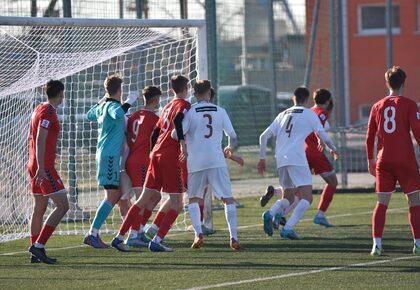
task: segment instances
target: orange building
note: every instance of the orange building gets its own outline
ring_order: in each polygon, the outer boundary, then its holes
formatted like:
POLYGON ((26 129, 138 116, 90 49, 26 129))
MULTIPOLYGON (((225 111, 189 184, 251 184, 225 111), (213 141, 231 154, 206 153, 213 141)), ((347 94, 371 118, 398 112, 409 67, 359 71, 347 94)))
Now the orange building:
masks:
MULTIPOLYGON (((385 0, 340 0, 343 6, 341 11, 336 12, 343 22, 342 34, 344 47, 343 52, 344 81, 343 85, 344 96, 339 96, 340 90, 336 93, 338 101, 343 100, 347 114, 346 121, 347 125, 366 122, 373 104, 388 93, 385 85, 384 74, 387 68, 386 46, 385 11, 385 0)), ((392 19, 392 26, 393 64, 401 66, 406 72, 408 76, 404 90, 404 95, 420 103, 420 0, 393 0, 392 19)), ((331 84, 330 76, 327 82, 316 78, 317 73, 331 67, 329 57, 324 55, 329 53, 329 0, 321 0, 320 14, 318 21, 317 41, 315 45, 311 87, 326 86, 326 83, 331 84)), ((308 43, 311 29, 311 24, 315 0, 306 0, 307 35, 308 43)))

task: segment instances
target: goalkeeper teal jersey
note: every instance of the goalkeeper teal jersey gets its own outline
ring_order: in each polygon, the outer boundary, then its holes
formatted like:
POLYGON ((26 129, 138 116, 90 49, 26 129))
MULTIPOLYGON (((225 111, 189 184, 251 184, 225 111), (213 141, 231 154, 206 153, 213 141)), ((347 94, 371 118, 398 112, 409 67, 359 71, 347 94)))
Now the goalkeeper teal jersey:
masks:
POLYGON ((98 131, 98 138, 96 158, 101 160, 101 156, 114 156, 119 158, 124 140, 125 136, 125 112, 121 107, 121 103, 113 99, 107 99, 104 103, 93 106, 87 113, 88 120, 93 121, 97 121, 99 126, 98 131))

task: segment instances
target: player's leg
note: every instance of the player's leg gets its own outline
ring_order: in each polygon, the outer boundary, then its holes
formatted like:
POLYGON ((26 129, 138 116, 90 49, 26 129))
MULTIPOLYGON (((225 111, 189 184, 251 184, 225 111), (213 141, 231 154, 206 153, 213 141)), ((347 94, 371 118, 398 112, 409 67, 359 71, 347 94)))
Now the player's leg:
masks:
POLYGON ((269 236, 272 236, 273 232, 273 218, 279 213, 283 213, 284 209, 285 209, 293 202, 296 191, 292 183, 288 174, 287 167, 282 167, 278 168, 279 180, 280 185, 284 188, 282 198, 276 201, 270 209, 262 214, 264 232, 269 236))
MULTIPOLYGON (((281 237, 285 238, 294 239, 301 239, 294 231, 294 227, 302 218, 310 206, 312 202, 312 177, 310 172, 309 167, 303 166, 288 166, 288 173, 290 178, 290 182, 296 187, 298 192, 300 196, 300 200, 297 205, 281 232, 281 237)), ((294 202, 294 195, 293 200, 294 202)))
POLYGON ((154 238, 154 237, 158 231, 166 215, 170 208, 170 202, 168 197, 161 205, 153 220, 151 225, 149 226, 145 232, 146 237, 150 240, 154 238))
MULTIPOLYGON (((152 214, 153 210, 159 202, 161 198, 161 194, 154 194, 149 196, 149 200, 136 220, 132 223, 129 234, 128 240, 126 241, 127 245, 132 246, 136 246, 147 247, 150 240, 145 235, 145 231, 144 227, 152 214)), ((137 197, 137 192, 140 191, 140 187, 135 190, 137 197)))
POLYGON ((225 216, 227 222, 230 235, 230 245, 231 249, 235 250, 239 250, 241 249, 238 238, 237 229, 237 213, 235 201, 232 195, 230 179, 227 167, 210 169, 209 168, 208 173, 209 183, 213 192, 215 197, 222 200, 224 204, 225 216))
POLYGON ((119 208, 122 219, 124 219, 124 218, 128 211, 131 206, 131 202, 130 201, 133 196, 134 196, 134 192, 132 189, 132 184, 131 179, 126 170, 121 170, 120 173, 120 185, 121 197, 118 203, 119 208))
MULTIPOLYGON (((43 217, 46 211, 48 204, 48 197, 38 194, 34 194, 33 197, 33 210, 30 222, 30 246, 31 246, 35 243, 38 238, 42 228, 43 221, 43 217)), ((37 257, 32 254, 31 253, 30 258, 31 263, 39 263, 40 261, 37 257)))
POLYGON ((195 234, 194 240, 191 246, 192 249, 199 249, 203 245, 204 241, 202 228, 201 217, 202 216, 200 208, 200 204, 203 204, 204 191, 208 184, 208 170, 204 170, 202 171, 189 173, 188 178, 189 182, 189 186, 187 192, 189 200, 188 209, 189 214, 195 234))
POLYGON ((154 189, 150 189, 145 187, 140 197, 130 208, 120 228, 116 237, 112 241, 111 245, 115 248, 121 251, 128 251, 128 248, 123 244, 124 236, 135 222, 143 219, 141 214, 151 201, 155 199, 155 195, 160 195, 159 191, 154 189))
POLYGON ((330 227, 332 226, 328 221, 325 216, 325 212, 326 212, 332 200, 338 184, 338 181, 335 172, 330 173, 332 174, 320 174, 323 179, 325 180, 326 184, 324 187, 319 204, 318 209, 318 211, 314 218, 314 223, 317 224, 322 225, 326 227, 330 227))
POLYGON ((29 251, 39 259, 43 262, 48 264, 55 263, 55 260, 51 259, 46 256, 45 249, 45 245, 57 226, 60 222, 69 209, 69 205, 67 197, 67 193, 63 190, 58 192, 51 195, 50 196, 54 203, 56 207, 47 218, 43 226, 35 243, 31 247, 29 251))
POLYGON ((382 237, 384 229, 386 218, 386 213, 391 197, 393 191, 394 193, 397 180, 395 176, 385 167, 383 165, 381 169, 378 165, 376 171, 376 182, 377 202, 374 209, 372 217, 372 230, 373 246, 370 255, 375 256, 380 256, 382 252, 382 237))
POLYGON ((420 255, 420 191, 417 191, 406 195, 408 196, 407 197, 409 206, 409 212, 408 217, 412 232, 414 242, 413 253, 413 254, 418 255, 420 255))

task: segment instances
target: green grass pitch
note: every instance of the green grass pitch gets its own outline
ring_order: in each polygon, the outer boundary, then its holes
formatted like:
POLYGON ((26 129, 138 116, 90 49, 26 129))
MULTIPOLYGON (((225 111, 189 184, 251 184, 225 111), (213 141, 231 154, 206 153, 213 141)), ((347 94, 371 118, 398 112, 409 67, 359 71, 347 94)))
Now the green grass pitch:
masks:
MULTIPOLYGON (((181 289, 191 288, 202 289, 218 287, 222 289, 416 289, 420 283, 420 256, 412 256, 413 243, 407 219, 407 206, 403 194, 395 193, 389 207, 383 242, 384 256, 377 258, 370 257, 371 241, 371 214, 376 198, 374 194, 337 194, 328 212, 330 222, 337 226, 328 229, 312 224, 312 218, 320 196, 315 196, 313 205, 295 229, 305 239, 300 241, 281 240, 277 231, 272 238, 266 237, 262 231, 261 216, 263 209, 259 206, 257 197, 240 200, 246 207, 238 209, 239 238, 245 250, 240 252, 232 252, 228 246, 228 235, 223 211, 214 211, 216 234, 206 238, 204 248, 194 251, 190 249, 193 233, 170 233, 166 243, 175 249, 173 253, 151 253, 145 249, 136 249, 129 253, 120 253, 113 249, 97 250, 81 245, 82 236, 53 236, 48 244, 49 255, 60 259, 57 265, 30 264, 27 252, 28 240, 21 240, 0 244, 0 289, 7 289, 181 289)), ((112 236, 104 236, 104 241, 110 241, 112 236)))

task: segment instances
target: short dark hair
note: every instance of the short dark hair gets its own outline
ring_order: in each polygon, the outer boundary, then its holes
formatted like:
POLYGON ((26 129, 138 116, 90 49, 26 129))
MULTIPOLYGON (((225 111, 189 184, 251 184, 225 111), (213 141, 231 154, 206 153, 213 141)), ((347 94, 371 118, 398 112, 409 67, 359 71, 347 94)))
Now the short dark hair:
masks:
POLYGON ((51 80, 47 82, 44 86, 44 91, 47 96, 48 99, 51 99, 57 97, 60 92, 64 91, 64 85, 61 81, 57 80, 52 80, 51 78, 51 80))
POLYGON ((171 86, 173 90, 176 94, 182 92, 188 84, 189 82, 188 78, 185 77, 181 75, 175 75, 171 77, 171 86))
POLYGON ((317 89, 314 93, 313 99, 314 99, 315 104, 319 105, 323 105, 324 104, 329 100, 331 99, 331 93, 327 89, 319 88, 321 89, 317 89))
POLYGON ((407 76, 405 72, 398 66, 393 66, 393 67, 387 70, 385 74, 385 79, 388 85, 391 89, 396 90, 400 89, 403 85, 407 76))
POLYGON ((107 77, 104 82, 104 86, 106 91, 110 96, 115 95, 120 88, 121 88, 121 83, 122 85, 123 81, 119 76, 113 75, 111 75, 107 77))
POLYGON ((145 102, 146 104, 153 100, 155 97, 159 96, 163 95, 162 94, 161 90, 157 87, 153 86, 147 86, 142 90, 142 94, 145 100, 145 102))
POLYGON ((305 87, 301 86, 301 87, 296 88, 294 92, 294 97, 296 98, 296 102, 299 103, 304 103, 309 96, 310 94, 309 90, 305 87))
POLYGON ((198 80, 194 85, 194 93, 200 95, 204 94, 205 93, 210 91, 211 89, 211 82, 208 80, 198 80))

